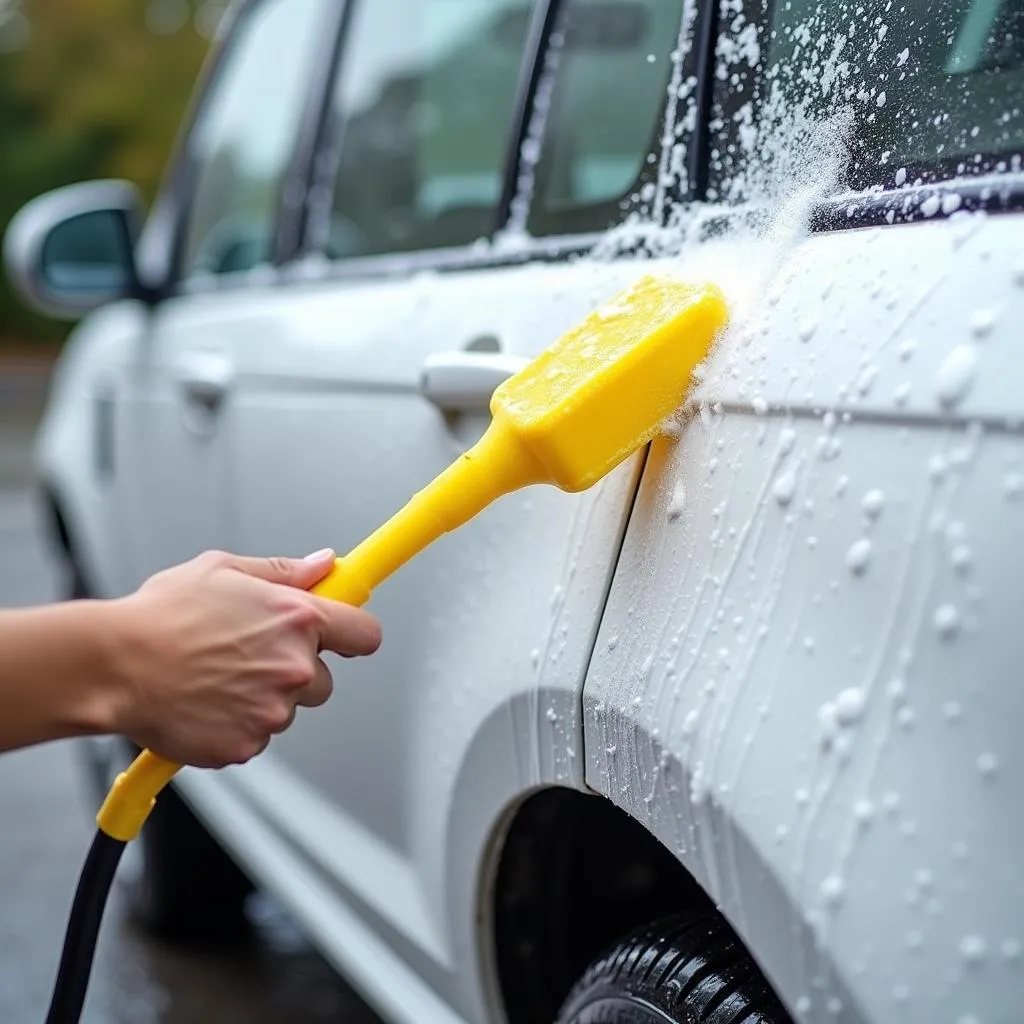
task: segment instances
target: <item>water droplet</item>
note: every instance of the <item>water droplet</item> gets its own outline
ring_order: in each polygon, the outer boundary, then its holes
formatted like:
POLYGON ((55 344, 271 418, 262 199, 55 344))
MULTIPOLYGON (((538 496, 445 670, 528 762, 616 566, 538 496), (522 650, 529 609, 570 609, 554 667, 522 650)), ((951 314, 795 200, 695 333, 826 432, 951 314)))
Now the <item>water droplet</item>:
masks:
POLYGON ((945 458, 940 454, 935 454, 928 459, 927 468, 929 477, 933 483, 940 483, 944 478, 948 468, 945 458))
POLYGON ((540 660, 541 655, 539 649, 535 648, 531 651, 530 657, 531 663, 534 669, 538 668, 540 660))
POLYGON ((851 573, 857 576, 863 575, 866 571, 871 559, 873 547, 870 540, 866 538, 861 538, 850 547, 846 555, 846 564, 851 573))
POLYGON ((944 703, 943 708, 943 713, 946 719, 951 722, 958 720, 961 716, 962 712, 962 706, 957 700, 951 700, 944 703))
POLYGON ((780 432, 779 439, 779 450, 781 455, 785 456, 789 454, 793 451, 796 440, 796 432, 791 428, 785 428, 780 432))
POLYGON ((780 507, 787 507, 791 502, 794 496, 796 487, 796 478, 795 471, 791 468, 781 473, 776 480, 773 486, 773 496, 780 507))
POLYGON ((876 104, 879 108, 885 106, 887 97, 886 98, 886 93, 883 89, 878 95, 876 99, 876 104))
POLYGON ((845 475, 841 475, 837 480, 834 489, 834 493, 836 497, 841 497, 845 494, 849 484, 849 477, 845 475))
POLYGON ((942 197, 941 209, 944 215, 950 215, 960 208, 962 204, 961 196, 957 193, 949 193, 942 197))
POLYGON ((916 930, 913 930, 906 935, 906 943, 909 948, 914 949, 920 948, 923 942, 923 936, 921 932, 916 930))
POLYGON ((987 953, 987 946, 985 941, 981 936, 974 934, 970 934, 963 937, 960 942, 959 947, 960 953, 965 962, 972 964, 980 963, 985 957, 987 953))
POLYGON ((996 772, 998 765, 998 761, 996 755, 990 752, 984 752, 978 756, 976 764, 979 772, 984 778, 991 778, 996 772))
POLYGON ((1005 496, 1012 501, 1019 498, 1024 491, 1024 474, 1017 472, 1006 473, 1003 483, 1005 496))
POLYGON ((796 1000, 795 1007, 796 1014, 805 1015, 811 1010, 811 999, 806 995, 802 995, 796 1000))
POLYGON ((815 642, 813 638, 808 636, 804 638, 803 645, 804 649, 807 654, 813 654, 815 649, 815 642))
POLYGON ((810 801, 810 793, 806 787, 799 787, 795 792, 795 798, 797 805, 804 806, 810 801))
POLYGON ((684 481, 680 480, 676 484, 673 490, 667 511, 667 516, 670 521, 675 521, 681 516, 685 507, 686 497, 686 490, 684 481))
POLYGON ((546 712, 546 717, 549 722, 554 723, 558 721, 559 717, 557 713, 554 708, 549 707, 546 712))
POLYGON ((766 415, 768 411, 768 405, 767 400, 760 396, 757 396, 752 399, 751 405, 753 410, 756 415, 761 416, 766 415))
POLYGON ((798 331, 798 335, 801 341, 808 342, 813 336, 816 331, 818 325, 816 320, 808 319, 801 323, 798 331))
POLYGON ((873 819, 875 811, 873 803, 868 798, 858 800, 854 803, 853 810, 854 815, 859 824, 863 827, 869 824, 873 819))
MULTIPOLYGON (((906 48, 897 55, 897 67, 901 67, 906 63, 909 58, 910 53, 909 48, 906 48)), ((905 170, 901 169, 905 180, 906 174, 905 170)))
POLYGON ((861 503, 863 512, 871 519, 877 519, 881 514, 884 508, 885 502, 885 493, 878 489, 874 489, 867 492, 864 496, 861 503))
POLYGON ((893 998, 901 1003, 909 1000, 910 995, 910 991, 908 986, 904 984, 897 984, 893 989, 893 998))
POLYGON ((933 624, 940 638, 947 641, 955 638, 959 633, 961 622, 959 613, 955 606, 947 603, 936 608, 933 618, 933 624))
POLYGON ((992 331, 995 325, 997 317, 994 310, 990 309, 979 309, 974 312, 970 318, 969 323, 970 329, 973 335, 979 339, 988 336, 992 331))
POLYGON ((1003 958, 1008 961, 1015 962, 1020 960, 1022 955, 1022 947, 1020 942, 1013 938, 1007 938, 1002 941, 1000 945, 1000 952, 1003 958))
POLYGON ((921 214, 926 218, 934 217, 939 211, 941 206, 941 202, 938 195, 931 195, 921 202, 919 207, 921 214))
POLYGON ((842 1003, 840 999, 832 995, 827 1001, 826 1008, 829 1013, 833 1015, 838 1015, 842 1009, 842 1003))
POLYGON ((904 185, 907 179, 907 172, 905 167, 900 167, 895 174, 895 183, 898 187, 904 185))
POLYGON ((829 875, 822 882, 820 886, 821 895, 826 903, 833 907, 838 906, 842 901, 845 890, 845 886, 841 877, 837 875, 829 875))
POLYGON ((972 561, 972 554, 970 549, 967 545, 959 544, 950 549, 950 561, 955 571, 959 574, 963 575, 970 569, 972 561))
POLYGON ((972 1013, 961 1014, 957 1019, 957 1024, 982 1024, 978 1016, 972 1013))
POLYGON ((922 889, 929 889, 934 883, 934 876, 931 870, 927 868, 919 868, 914 873, 913 878, 916 885, 922 889))
POLYGON ((914 722, 915 716, 913 709, 908 706, 903 706, 897 710, 896 718, 899 725, 906 730, 910 729, 914 722))
POLYGON ((819 457, 822 461, 833 461, 841 455, 842 451, 842 442, 840 438, 835 436, 830 436, 826 437, 822 436, 817 439, 816 446, 819 457))
POLYGON ((888 791, 881 797, 881 804, 884 811, 888 814, 892 815, 899 808, 900 802, 899 794, 894 791, 888 791))
POLYGON ((909 382, 902 382, 894 389, 894 400, 897 405, 901 407, 905 405, 909 399, 911 390, 911 386, 909 382))
POLYGON ((977 347, 969 344, 956 346, 945 358, 939 369, 936 380, 936 393, 940 403, 945 408, 953 408, 967 395, 973 384, 976 375, 979 355, 977 347))
POLYGON ((840 725, 848 726, 856 723, 862 716, 866 703, 865 692, 859 687, 850 687, 840 692, 834 701, 836 718, 840 725))

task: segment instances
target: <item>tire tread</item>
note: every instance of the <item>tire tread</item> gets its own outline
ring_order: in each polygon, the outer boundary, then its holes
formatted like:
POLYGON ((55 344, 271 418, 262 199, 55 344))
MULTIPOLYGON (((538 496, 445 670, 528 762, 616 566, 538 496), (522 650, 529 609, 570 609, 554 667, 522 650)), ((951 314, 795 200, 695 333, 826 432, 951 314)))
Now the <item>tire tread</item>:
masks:
POLYGON ((679 1024, 791 1024, 791 1020, 757 966, 726 922, 717 913, 704 913, 674 916, 644 927, 621 940, 593 961, 567 997, 558 1019, 560 1024, 579 1024, 588 1005, 610 997, 634 999, 638 1005, 649 1005, 679 1024))

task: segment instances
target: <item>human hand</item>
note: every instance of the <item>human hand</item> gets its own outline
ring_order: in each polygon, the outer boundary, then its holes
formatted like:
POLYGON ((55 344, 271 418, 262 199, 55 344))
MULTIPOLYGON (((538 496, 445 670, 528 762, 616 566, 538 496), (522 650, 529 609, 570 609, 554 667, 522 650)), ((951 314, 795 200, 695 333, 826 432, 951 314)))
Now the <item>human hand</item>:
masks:
POLYGON ((216 768, 249 760, 265 749, 272 735, 288 728, 298 706, 315 707, 327 701, 333 687, 329 671, 318 655, 322 649, 348 656, 371 655, 380 644, 380 625, 367 612, 305 592, 332 569, 335 555, 329 549, 303 559, 256 559, 211 552, 152 576, 132 595, 118 601, 117 673, 121 683, 115 730, 159 755, 177 763, 216 768))

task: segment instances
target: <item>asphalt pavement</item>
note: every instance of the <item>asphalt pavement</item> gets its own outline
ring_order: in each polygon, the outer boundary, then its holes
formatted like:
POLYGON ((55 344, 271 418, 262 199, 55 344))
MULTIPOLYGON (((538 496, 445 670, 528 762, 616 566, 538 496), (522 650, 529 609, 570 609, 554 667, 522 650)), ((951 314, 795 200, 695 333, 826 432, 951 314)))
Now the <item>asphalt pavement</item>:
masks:
MULTIPOLYGON (((233 948, 192 951, 156 942, 132 924, 124 894, 116 882, 103 924, 83 1024, 380 1024, 377 1018, 308 943, 287 913, 264 898, 256 897, 252 938, 233 948)), ((77 747, 72 743, 58 743, 0 756, 0 1023, 37 1024, 44 1017, 77 876, 94 827, 77 747)), ((61 578, 45 544, 27 484, 29 465, 28 452, 38 413, 33 405, 0 395, 0 607, 37 604, 58 598, 61 578)))

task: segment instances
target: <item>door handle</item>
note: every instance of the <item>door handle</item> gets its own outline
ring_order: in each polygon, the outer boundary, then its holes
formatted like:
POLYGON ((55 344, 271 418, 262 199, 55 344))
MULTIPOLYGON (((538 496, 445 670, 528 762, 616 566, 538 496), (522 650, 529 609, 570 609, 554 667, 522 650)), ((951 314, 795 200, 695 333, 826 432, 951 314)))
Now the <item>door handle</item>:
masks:
POLYGON ((504 381, 526 366, 529 360, 521 357, 500 353, 464 351, 451 351, 430 356, 424 363, 421 376, 420 389, 425 398, 444 411, 453 412, 487 411, 493 391, 504 381))
POLYGON ((231 387, 233 380, 233 370, 231 362, 225 355, 215 352, 192 352, 184 355, 179 364, 177 376, 179 385, 187 401, 209 413, 218 411, 231 387))

